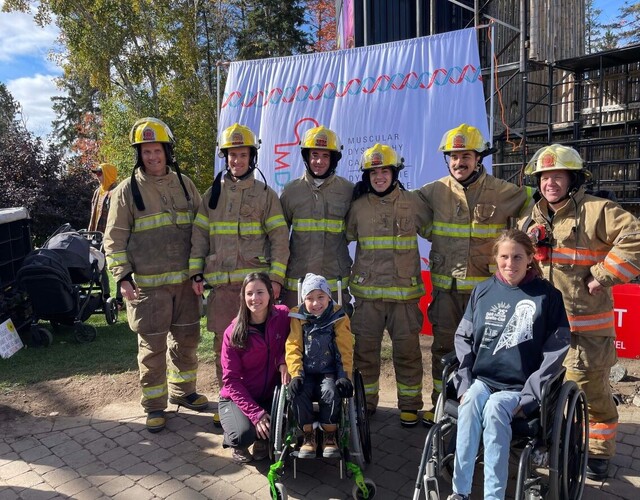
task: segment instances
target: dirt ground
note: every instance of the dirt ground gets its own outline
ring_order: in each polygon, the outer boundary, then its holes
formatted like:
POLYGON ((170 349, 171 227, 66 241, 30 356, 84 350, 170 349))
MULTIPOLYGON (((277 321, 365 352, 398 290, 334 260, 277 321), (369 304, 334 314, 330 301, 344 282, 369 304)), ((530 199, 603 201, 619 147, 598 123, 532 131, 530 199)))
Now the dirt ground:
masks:
MULTIPOLYGON (((90 415, 105 404, 120 400, 125 401, 136 401, 140 396, 137 373, 132 371, 120 374, 71 377, 34 384, 27 387, 0 393, 0 421, 13 420, 27 414, 34 416, 46 416, 53 415, 69 416, 90 415)), ((620 359, 619 364, 627 370, 627 374, 621 382, 613 383, 614 393, 620 395, 620 404, 631 405, 634 396, 640 393, 640 360, 620 359)), ((381 392, 392 398, 395 392, 394 372, 390 358, 390 344, 386 336, 383 348, 383 362, 381 378, 381 392)), ((217 400, 218 389, 214 380, 214 368, 212 362, 200 365, 198 387, 200 392, 207 394, 213 401, 217 400)), ((425 371, 423 392, 427 408, 431 388, 430 365, 430 354, 431 336, 421 336, 421 344, 425 371)))

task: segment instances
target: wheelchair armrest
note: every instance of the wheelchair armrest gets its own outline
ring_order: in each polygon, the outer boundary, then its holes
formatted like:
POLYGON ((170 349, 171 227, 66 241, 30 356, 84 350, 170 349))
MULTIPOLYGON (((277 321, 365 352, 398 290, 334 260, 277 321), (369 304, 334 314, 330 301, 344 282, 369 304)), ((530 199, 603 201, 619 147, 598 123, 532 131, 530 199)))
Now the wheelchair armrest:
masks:
POLYGON ((455 367, 459 365, 458 359, 455 351, 453 351, 448 353, 442 357, 442 362, 444 367, 455 367))

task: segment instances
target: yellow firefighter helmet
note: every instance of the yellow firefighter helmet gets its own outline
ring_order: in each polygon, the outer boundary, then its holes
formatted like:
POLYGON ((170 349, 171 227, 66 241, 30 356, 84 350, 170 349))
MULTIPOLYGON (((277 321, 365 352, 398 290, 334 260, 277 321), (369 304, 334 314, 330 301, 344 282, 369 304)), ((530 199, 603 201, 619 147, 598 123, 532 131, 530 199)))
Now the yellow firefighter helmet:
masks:
POLYGON ((132 146, 134 146, 145 143, 161 143, 174 144, 174 137, 169 127, 162 120, 151 117, 146 117, 138 120, 134 123, 129 135, 129 139, 132 146))
POLYGON ((246 126, 236 123, 224 129, 220 136, 219 145, 219 150, 225 150, 231 148, 247 146, 248 147, 258 149, 260 145, 260 143, 253 131, 246 126))
POLYGON ((363 153, 360 165, 360 170, 365 171, 375 168, 386 167, 392 167, 398 170, 404 169, 403 159, 398 160, 398 156, 395 150, 390 146, 377 143, 372 147, 368 149, 363 153))
POLYGON ((468 151, 473 150, 481 154, 489 150, 490 143, 486 142, 480 131, 475 127, 463 123, 457 127, 447 131, 443 136, 440 144, 438 150, 444 153, 449 153, 457 151, 468 151))
POLYGON ((342 145, 336 133, 333 131, 321 125, 310 129, 305 132, 300 144, 301 149, 320 149, 332 151, 340 153, 342 149, 342 145))
POLYGON ((566 170, 571 171, 581 171, 585 174, 586 178, 590 178, 590 172, 584 169, 583 161, 578 152, 573 148, 559 144, 553 144, 542 148, 536 152, 525 168, 525 175, 538 175, 548 171, 566 170))

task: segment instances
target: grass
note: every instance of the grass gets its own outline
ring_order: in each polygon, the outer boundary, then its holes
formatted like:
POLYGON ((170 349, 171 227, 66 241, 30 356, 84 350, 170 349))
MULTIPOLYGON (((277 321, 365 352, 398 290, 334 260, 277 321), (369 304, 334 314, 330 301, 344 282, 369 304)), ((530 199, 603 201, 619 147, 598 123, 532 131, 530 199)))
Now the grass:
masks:
MULTIPOLYGON (((115 374, 137 369, 137 336, 129 329, 125 312, 120 312, 117 324, 107 325, 104 315, 100 313, 93 314, 87 322, 97 328, 97 338, 91 343, 80 343, 76 341, 72 327, 62 327, 60 332, 54 332, 48 322, 38 323, 53 333, 53 343, 48 347, 24 348, 8 359, 0 359, 0 392, 5 392, 34 383, 73 376, 84 377, 103 374, 115 374)), ((213 361, 212 347, 213 343, 212 334, 206 331, 206 323, 204 317, 201 322, 202 337, 198 352, 200 362, 213 361)))

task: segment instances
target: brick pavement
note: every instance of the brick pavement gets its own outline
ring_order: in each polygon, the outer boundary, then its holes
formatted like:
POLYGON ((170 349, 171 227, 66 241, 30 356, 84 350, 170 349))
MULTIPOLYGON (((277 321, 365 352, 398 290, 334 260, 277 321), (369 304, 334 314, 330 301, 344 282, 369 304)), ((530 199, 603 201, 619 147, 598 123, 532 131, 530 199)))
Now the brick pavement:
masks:
MULTIPOLYGON (((17 420, 0 424, 0 499, 136 499, 235 499, 269 498, 266 461, 242 466, 235 465, 229 459, 231 451, 222 449, 220 431, 214 430, 210 413, 200 414, 186 410, 169 412, 167 430, 157 434, 148 433, 144 426, 144 416, 137 402, 110 404, 90 417, 61 417, 39 418, 24 416, 17 420)), ((377 483, 379 499, 411 498, 417 469, 426 431, 421 426, 412 430, 400 428, 391 394, 382 394, 380 411, 371 420, 374 461, 364 473, 377 483)), ((611 478, 601 484, 588 481, 584 499, 627 499, 637 497, 640 485, 640 408, 621 407, 621 423, 618 435, 618 454, 612 463, 611 478)), ((288 466, 283 481, 291 499, 348 499, 354 482, 350 478, 340 479, 336 462, 327 460, 298 460, 297 479, 292 478, 292 462, 288 466)), ((448 485, 441 480, 442 493, 449 493, 448 485)))

